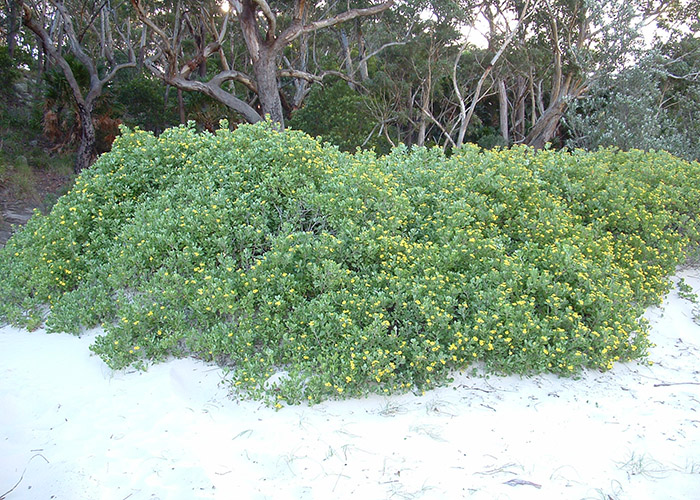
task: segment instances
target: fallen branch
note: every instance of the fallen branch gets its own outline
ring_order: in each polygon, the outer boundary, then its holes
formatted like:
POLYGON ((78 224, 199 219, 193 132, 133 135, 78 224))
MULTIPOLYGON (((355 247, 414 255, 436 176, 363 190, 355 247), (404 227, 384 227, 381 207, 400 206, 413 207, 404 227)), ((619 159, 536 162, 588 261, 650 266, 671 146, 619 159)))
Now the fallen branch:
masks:
POLYGON ((680 385, 700 385, 700 382, 680 382, 676 383, 664 383, 654 384, 654 387, 662 387, 680 385))
POLYGON ((538 489, 541 489, 541 485, 534 483, 533 482, 520 479, 512 479, 508 481, 503 483, 504 484, 511 486, 516 486, 525 485, 532 486, 538 489))
POLYGON ((39 456, 43 458, 46 462, 47 463, 49 463, 48 459, 46 459, 43 455, 39 454, 35 454, 35 455, 31 457, 27 463, 27 465, 21 475, 19 479, 15 485, 12 488, 1 495, 0 496, 0 500, 4 500, 7 496, 8 495, 17 488, 22 481, 25 473, 29 464, 35 457, 39 456))

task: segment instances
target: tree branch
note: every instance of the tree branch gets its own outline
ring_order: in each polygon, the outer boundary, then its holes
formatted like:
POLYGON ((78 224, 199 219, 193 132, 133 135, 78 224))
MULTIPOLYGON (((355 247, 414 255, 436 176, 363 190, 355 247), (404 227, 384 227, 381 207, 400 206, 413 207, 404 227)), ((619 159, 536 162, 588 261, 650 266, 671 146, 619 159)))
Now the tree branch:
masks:
POLYGON ((88 70, 92 81, 93 79, 99 81, 97 70, 92 60, 87 55, 82 48, 79 41, 74 28, 71 17, 67 13, 63 4, 59 3, 55 0, 50 0, 59 13, 63 21, 68 39, 71 47, 71 51, 76 57, 88 70))
MULTIPOLYGON (((495 55, 493 56, 478 82, 472 101, 471 105, 464 118, 460 127, 457 142, 458 147, 462 145, 467 128, 472 117, 476 106, 481 97, 481 89, 487 77, 503 53, 512 41, 515 35, 519 30, 523 23, 535 10, 537 6, 535 3, 529 11, 530 5, 529 0, 526 0, 521 12, 518 22, 513 30, 511 30, 495 55)), ((453 76, 453 80, 456 73, 456 61, 453 76)), ((463 110, 463 106, 459 106, 463 110)))
POLYGON ((445 137, 447 142, 449 142, 453 147, 457 147, 454 141, 450 135, 444 127, 435 117, 429 110, 422 106, 421 105, 420 109, 425 115, 428 118, 438 127, 445 137))
POLYGON ((160 46, 164 53, 169 64, 169 71, 175 69, 177 60, 177 55, 174 50, 169 38, 166 33, 162 30, 153 22, 147 16, 139 0, 131 0, 132 5, 136 11, 138 18, 155 33, 161 38, 162 42, 160 46))
MULTIPOLYGON (((400 42, 390 42, 383 45, 358 61, 358 66, 367 61, 382 51, 392 46, 397 46, 404 45, 409 42, 405 40, 400 42)), ((353 75, 357 70, 357 69, 352 72, 353 75)))
POLYGON ((252 2, 258 5, 261 11, 266 19, 268 25, 267 34, 267 39, 270 40, 274 39, 277 26, 276 17, 270 8, 266 0, 252 0, 252 2))
POLYGON ((105 84, 111 80, 115 76, 117 72, 123 69, 131 67, 136 67, 137 65, 136 61, 131 61, 119 64, 112 69, 101 81, 101 86, 105 84))
POLYGON ((227 12, 225 16, 221 30, 217 35, 217 40, 208 44, 197 56, 185 64, 179 72, 181 77, 188 78, 191 73, 213 54, 217 53, 220 49, 226 34, 229 16, 227 12))
MULTIPOLYGON (((260 115, 252 107, 242 100, 225 91, 218 85, 219 81, 202 82, 194 80, 188 80, 182 77, 176 76, 177 77, 167 78, 166 82, 171 85, 183 90, 201 92, 221 102, 233 110, 239 113, 250 123, 255 123, 261 120, 260 115)), ((223 83, 223 78, 220 83, 223 83)))
POLYGON ((237 81, 253 92, 257 94, 257 88, 252 78, 244 73, 234 70, 228 69, 230 70, 223 71, 214 76, 209 83, 220 87, 225 81, 237 81))
POLYGON ((330 18, 314 21, 310 23, 304 24, 299 20, 295 20, 287 29, 282 32, 275 42, 276 49, 280 49, 288 45, 294 40, 302 34, 312 32, 339 24, 360 17, 364 17, 374 15, 382 12, 390 8, 395 4, 394 0, 388 0, 385 2, 368 8, 354 9, 349 10, 330 18))
POLYGON ((343 72, 330 70, 322 72, 320 75, 317 75, 302 71, 293 69, 289 69, 278 71, 278 76, 295 78, 305 80, 314 83, 322 83, 323 79, 328 76, 335 76, 355 85, 361 86, 360 82, 357 82, 343 72))

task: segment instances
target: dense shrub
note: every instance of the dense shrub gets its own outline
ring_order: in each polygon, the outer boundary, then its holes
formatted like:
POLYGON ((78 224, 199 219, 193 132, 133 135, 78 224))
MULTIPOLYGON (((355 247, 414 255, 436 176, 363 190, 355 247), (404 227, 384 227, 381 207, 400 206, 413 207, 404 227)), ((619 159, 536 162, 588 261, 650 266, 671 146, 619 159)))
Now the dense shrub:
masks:
POLYGON ((246 395, 290 402, 429 388, 448 380, 451 372, 477 362, 498 373, 576 373, 585 367, 608 370, 614 362, 644 358, 649 344, 641 313, 668 291, 667 277, 684 258, 684 251, 699 241, 700 167, 665 154, 603 150, 596 153, 535 152, 525 147, 484 152, 470 145, 445 158, 440 149, 397 149, 383 158, 369 152, 344 153, 295 131, 278 132, 264 124, 200 133, 189 127, 171 128, 157 138, 146 132, 124 130, 111 151, 82 173, 72 191, 60 199, 49 216, 37 215, 0 250, 0 319, 33 328, 46 319, 49 330, 76 332, 80 327, 104 323, 105 331, 92 348, 114 369, 171 356, 194 355, 229 366, 231 383, 246 395))

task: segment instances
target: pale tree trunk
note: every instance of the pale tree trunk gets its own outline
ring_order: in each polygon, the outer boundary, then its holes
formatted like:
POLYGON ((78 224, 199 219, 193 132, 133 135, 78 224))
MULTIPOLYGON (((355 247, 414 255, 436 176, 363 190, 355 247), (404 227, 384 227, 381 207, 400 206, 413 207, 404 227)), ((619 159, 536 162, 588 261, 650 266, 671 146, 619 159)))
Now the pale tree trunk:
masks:
MULTIPOLYGON (((460 125, 457 142, 457 146, 461 146, 464 140, 465 134, 474 112, 477 104, 482 98, 481 90, 488 76, 503 53, 510 44, 522 24, 534 11, 530 9, 530 1, 526 0, 524 4, 516 25, 509 33, 499 49, 490 61, 479 80, 473 95, 471 104, 468 110, 465 110, 465 105, 458 87, 456 76, 458 63, 462 53, 467 45, 466 43, 461 47, 453 67, 453 86, 460 102, 460 125)), ((493 33, 493 21, 489 17, 489 22, 492 26, 491 30, 493 33)))
MULTIPOLYGON (((343 50, 344 56, 344 61, 345 69, 348 75, 353 75, 355 71, 352 57, 348 39, 347 35, 345 31, 341 29, 340 32, 341 45, 343 50)), ((356 88, 354 83, 348 81, 348 85, 354 90, 356 88)))
POLYGON ((144 64, 146 53, 146 45, 148 34, 148 28, 146 25, 142 25, 142 30, 140 43, 138 56, 137 61, 137 67, 140 73, 142 69, 144 64))
POLYGON ((536 100, 537 104, 537 109, 540 115, 544 114, 545 110, 543 93, 542 89, 542 85, 543 83, 541 79, 538 83, 536 92, 537 96, 536 100))
POLYGON ((532 68, 530 68, 530 72, 528 80, 528 90, 530 99, 531 115, 531 125, 535 124, 537 120, 536 99, 534 87, 534 79, 532 73, 532 68))
POLYGON ((515 103, 513 133, 514 140, 519 141, 525 138, 525 111, 526 89, 526 83, 523 77, 518 76, 516 80, 517 81, 515 103))
MULTIPOLYGON (((295 79, 294 83, 295 85, 295 92, 292 105, 294 110, 300 108, 309 92, 309 81, 302 79, 295 79)), ((303 34, 300 38, 300 63, 299 65, 302 72, 308 72, 308 34, 303 34)))
POLYGON ((499 99, 499 118, 501 134, 507 146, 510 142, 509 136, 508 113, 508 99, 504 80, 500 79, 498 83, 499 99))
POLYGON ((115 64, 113 48, 114 44, 112 36, 110 23, 109 14, 104 8, 100 14, 100 24, 101 46, 101 56, 106 58, 110 65, 114 65, 115 64))
POLYGON ((362 82, 366 82, 369 78, 366 54, 366 44, 361 25, 361 21, 358 17, 356 20, 356 31, 358 46, 358 52, 359 66, 360 78, 362 82))

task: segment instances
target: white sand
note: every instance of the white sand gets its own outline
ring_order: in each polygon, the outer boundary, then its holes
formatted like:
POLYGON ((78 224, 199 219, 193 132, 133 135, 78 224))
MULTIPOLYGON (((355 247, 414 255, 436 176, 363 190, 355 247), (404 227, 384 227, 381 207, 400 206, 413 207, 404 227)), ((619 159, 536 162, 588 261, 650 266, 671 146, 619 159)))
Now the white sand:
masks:
MULTIPOLYGON (((460 376, 453 385, 420 396, 408 395, 329 402, 315 406, 288 407, 276 412, 255 402, 238 402, 228 399, 219 368, 192 360, 176 360, 151 367, 148 372, 113 372, 87 350, 97 332, 78 337, 27 332, 8 327, 0 329, 0 497, 20 481, 6 499, 277 499, 382 499, 386 498, 573 499, 700 499, 700 327, 692 321, 693 304, 672 293, 661 309, 650 309, 653 367, 630 362, 605 373, 591 372, 576 380, 545 376, 528 378, 460 376)), ((700 269, 679 273, 700 292, 700 269)))

